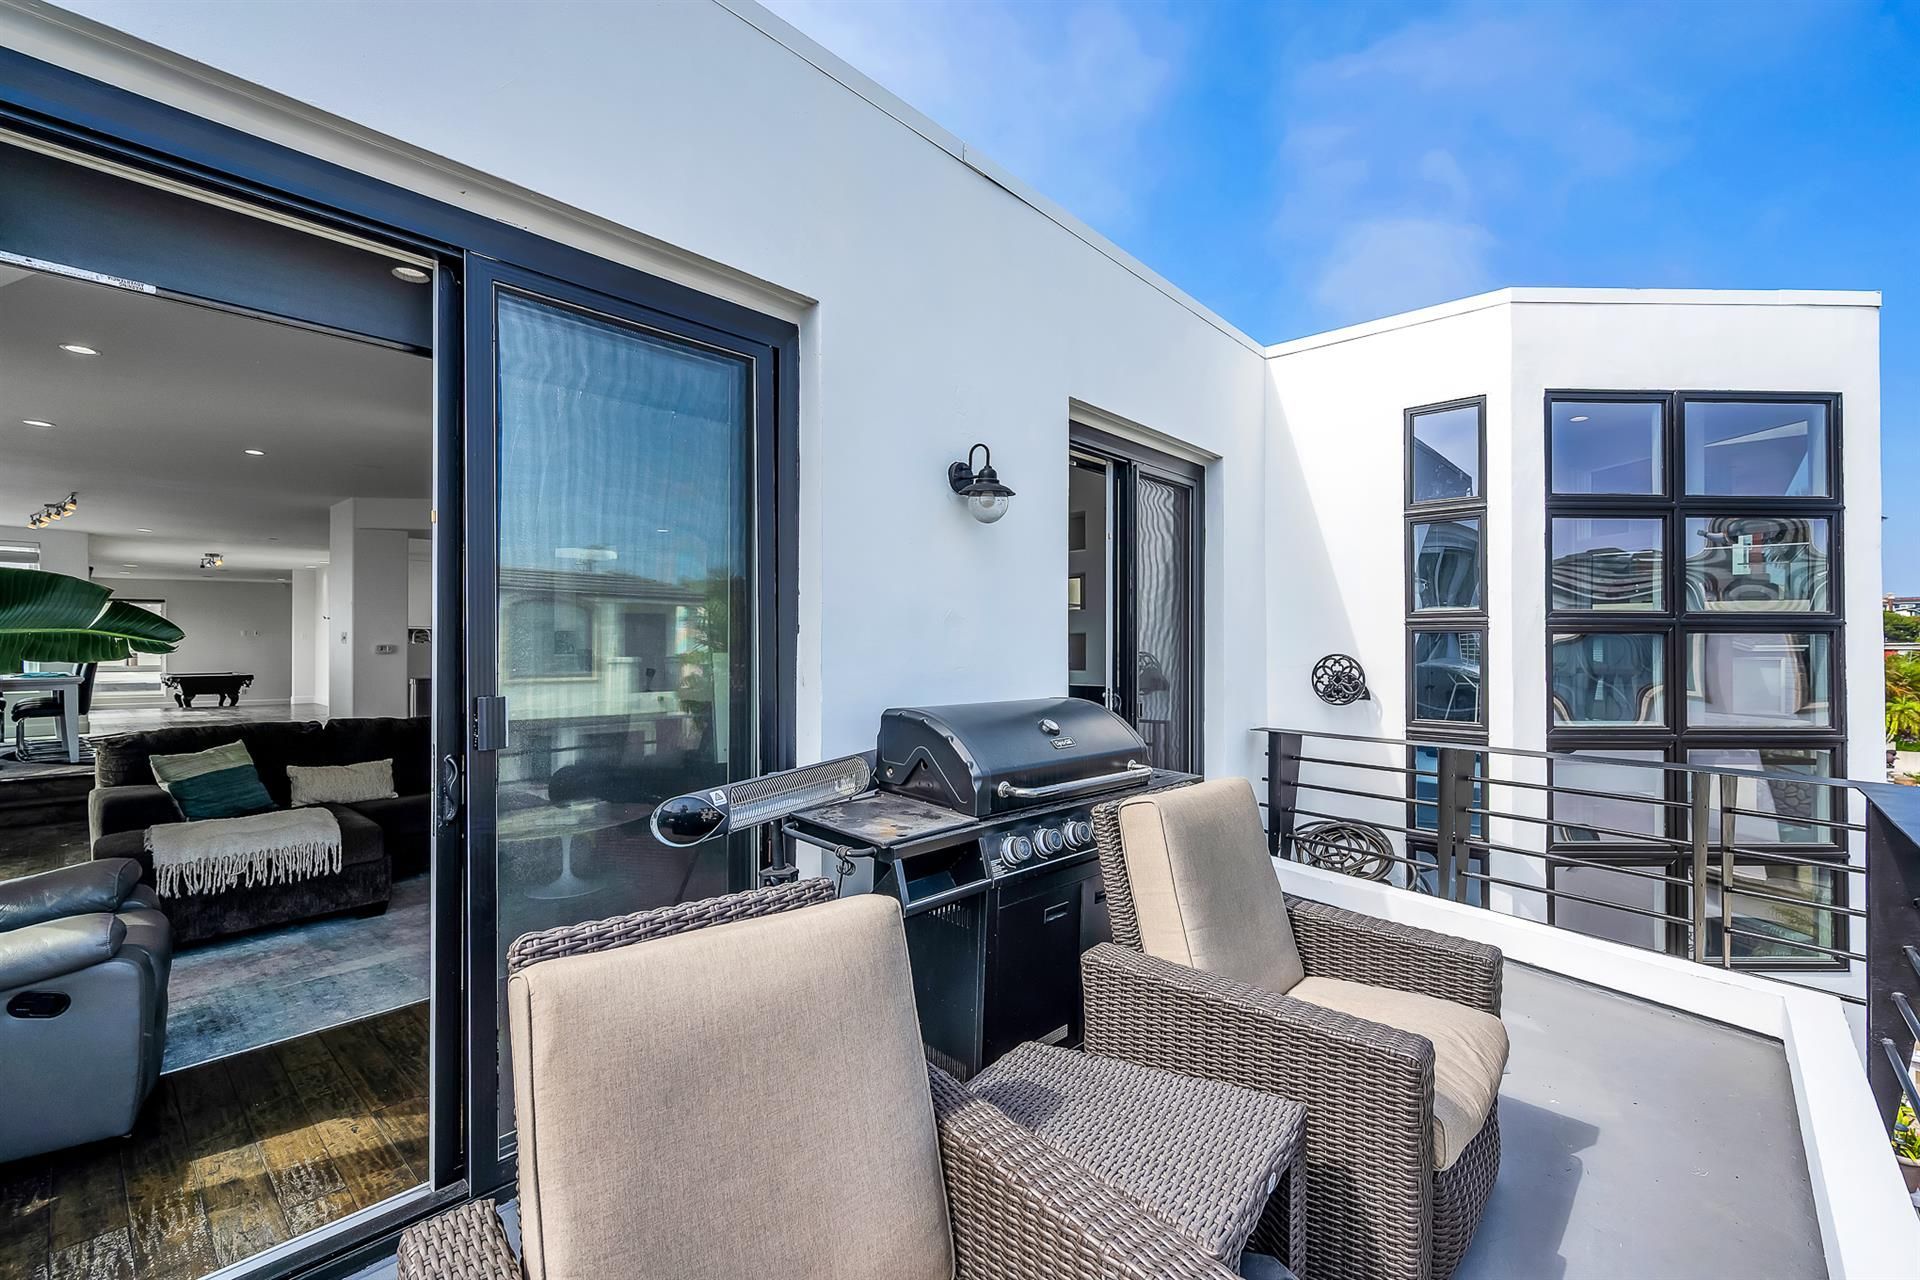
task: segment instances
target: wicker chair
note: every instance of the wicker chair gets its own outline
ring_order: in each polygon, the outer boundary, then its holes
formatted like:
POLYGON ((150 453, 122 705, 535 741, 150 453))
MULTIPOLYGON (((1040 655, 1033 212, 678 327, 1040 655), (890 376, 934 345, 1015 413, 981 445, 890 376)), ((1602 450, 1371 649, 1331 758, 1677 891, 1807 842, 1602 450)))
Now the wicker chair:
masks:
POLYGON ((1279 890, 1250 786, 1242 779, 1227 779, 1098 806, 1094 823, 1115 940, 1082 956, 1088 1051, 1279 1094, 1307 1105, 1307 1260, 1315 1280, 1448 1280, 1479 1224, 1499 1166, 1497 1089, 1508 1043, 1499 1019, 1503 965, 1499 949, 1291 897, 1279 890), (1368 1015, 1390 1011, 1400 1026, 1368 1015), (1132 864, 1125 834, 1136 839, 1132 864))
POLYGON ((897 904, 872 894, 837 902, 827 880, 812 880, 525 936, 509 951, 509 1008, 517 1106, 524 1273, 491 1201, 474 1201, 408 1229, 397 1251, 400 1280, 593 1280, 831 1274, 849 1280, 913 1277, 1228 1280, 1235 1274, 1154 1215, 1013 1122, 922 1058, 897 904), (672 940, 609 954, 631 942, 672 940))

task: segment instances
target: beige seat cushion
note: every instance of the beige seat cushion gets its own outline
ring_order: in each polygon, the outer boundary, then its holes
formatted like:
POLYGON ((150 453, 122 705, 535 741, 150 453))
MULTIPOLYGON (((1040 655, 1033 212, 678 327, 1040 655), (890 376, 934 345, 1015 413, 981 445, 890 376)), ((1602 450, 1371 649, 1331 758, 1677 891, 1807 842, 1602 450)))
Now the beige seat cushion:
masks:
POLYGON ((1288 994, 1294 998, 1425 1037, 1434 1044, 1433 1146, 1436 1170, 1448 1168, 1480 1132, 1495 1102, 1508 1055, 1508 1035, 1499 1017, 1452 1002, 1421 995, 1335 979, 1307 977, 1288 994))
POLYGON ((1303 978, 1303 969, 1250 784, 1243 778, 1226 778, 1124 801, 1117 814, 1130 891, 1145 953, 1283 994, 1303 978))
POLYGON ((862 896, 591 954, 537 963, 510 980, 508 998, 518 1128, 523 1237, 532 1280, 733 1280, 746 1275, 817 1276, 845 1280, 948 1280, 954 1265, 938 1143, 898 904, 877 896, 862 896))

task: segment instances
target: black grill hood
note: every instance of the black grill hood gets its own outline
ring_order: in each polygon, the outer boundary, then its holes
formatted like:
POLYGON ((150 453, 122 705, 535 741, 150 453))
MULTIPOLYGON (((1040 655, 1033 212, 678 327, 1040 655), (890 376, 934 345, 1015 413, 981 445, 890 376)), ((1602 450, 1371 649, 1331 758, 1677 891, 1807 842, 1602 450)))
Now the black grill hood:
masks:
POLYGON ((1037 805, 1144 785, 1150 775, 1146 745, 1128 722, 1098 704, 1073 697, 889 709, 883 714, 877 746, 879 786, 981 818, 1037 805))

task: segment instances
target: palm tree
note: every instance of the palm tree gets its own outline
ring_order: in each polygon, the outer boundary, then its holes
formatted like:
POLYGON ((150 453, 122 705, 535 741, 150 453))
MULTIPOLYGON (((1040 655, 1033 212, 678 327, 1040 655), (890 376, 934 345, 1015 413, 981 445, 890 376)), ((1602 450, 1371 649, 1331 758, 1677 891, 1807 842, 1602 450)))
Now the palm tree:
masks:
POLYGON ((1890 696, 1886 706, 1886 730, 1888 741, 1896 744, 1920 740, 1920 697, 1909 695, 1890 696))

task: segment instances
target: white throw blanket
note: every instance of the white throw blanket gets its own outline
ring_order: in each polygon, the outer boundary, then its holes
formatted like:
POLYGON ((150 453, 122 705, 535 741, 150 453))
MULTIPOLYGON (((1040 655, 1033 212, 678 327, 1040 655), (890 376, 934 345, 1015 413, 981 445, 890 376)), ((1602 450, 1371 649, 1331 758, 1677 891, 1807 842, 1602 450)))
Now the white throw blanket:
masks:
POLYGON ((250 887, 291 882, 340 871, 342 864, 342 842, 337 818, 324 808, 305 808, 232 818, 161 824, 147 829, 146 846, 153 856, 156 892, 165 897, 221 892, 244 882, 250 887))

